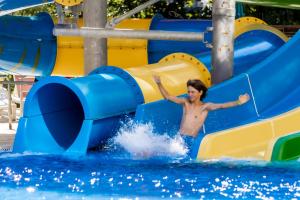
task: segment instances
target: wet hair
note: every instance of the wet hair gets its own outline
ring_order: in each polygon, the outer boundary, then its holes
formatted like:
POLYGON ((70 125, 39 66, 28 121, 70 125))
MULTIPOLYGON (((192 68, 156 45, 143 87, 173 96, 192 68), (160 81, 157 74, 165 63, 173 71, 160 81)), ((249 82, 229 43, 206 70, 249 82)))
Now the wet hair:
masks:
POLYGON ((200 92, 202 91, 202 94, 200 100, 203 100, 206 96, 207 90, 208 90, 206 86, 205 87, 204 83, 197 79, 191 79, 193 80, 188 80, 187 83, 187 87, 190 86, 194 88, 200 92))

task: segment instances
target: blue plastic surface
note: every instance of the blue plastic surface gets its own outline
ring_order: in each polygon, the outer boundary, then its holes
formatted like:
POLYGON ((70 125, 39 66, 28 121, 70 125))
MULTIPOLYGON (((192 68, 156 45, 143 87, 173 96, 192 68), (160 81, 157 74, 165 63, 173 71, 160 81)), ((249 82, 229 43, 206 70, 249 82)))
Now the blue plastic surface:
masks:
POLYGON ((52 0, 0 0, 0 16, 11 13, 12 12, 24 9, 31 7, 37 6, 40 5, 55 2, 52 0))
MULTIPOLYGON (((192 156, 195 158, 198 149, 203 136, 214 132, 231 128, 278 115, 300 106, 300 67, 300 59, 299 55, 300 49, 300 31, 290 40, 290 41, 269 57, 257 65, 253 67, 246 73, 241 74, 219 85, 212 87, 209 91, 205 102, 213 102, 217 103, 236 100, 240 94, 247 93, 250 95, 251 99, 247 104, 240 106, 227 109, 210 112, 205 122, 204 127, 200 132, 193 147, 193 151, 192 156)), ((178 130, 182 112, 181 106, 163 100, 157 102, 141 105, 137 109, 135 120, 142 123, 150 122, 154 125, 155 129, 164 133, 167 131, 173 132, 178 130), (166 121, 170 123, 160 123, 166 121)))
POLYGON ((61 153, 65 152, 72 153, 86 153, 87 149, 99 145, 114 133, 119 123, 120 118, 124 115, 135 112, 137 105, 143 103, 143 96, 139 96, 141 93, 133 81, 134 79, 124 74, 122 70, 111 67, 103 68, 106 73, 95 74, 102 70, 97 70, 89 76, 80 78, 68 79, 60 77, 47 77, 36 83, 27 96, 24 108, 24 116, 20 121, 17 132, 13 152, 20 152, 28 151, 50 153, 61 153))
MULTIPOLYGON (((268 31, 260 30, 254 30, 244 33, 236 38, 234 46, 234 65, 233 69, 234 69, 233 75, 235 76, 250 69, 253 66, 258 63, 259 63, 269 56, 281 47, 286 42, 276 35, 268 31)), ((193 55, 197 58, 211 71, 212 70, 211 61, 211 53, 209 52, 193 55)))
POLYGON ((54 25, 50 15, 43 13, 33 17, 7 16, 0 17, 0 68, 7 71, 10 71, 17 74, 28 75, 46 76, 50 75, 53 69, 56 59, 57 46, 56 39, 52 33, 54 25))
MULTIPOLYGON (((157 62, 164 57, 172 53, 181 52, 191 54, 195 54, 203 52, 209 51, 201 41, 169 41, 153 40, 149 40, 148 45, 148 60, 150 64, 157 62)), ((156 15, 152 20, 150 27, 150 30, 178 31, 189 32, 205 32, 206 28, 212 26, 211 20, 192 20, 176 19, 178 20, 170 19, 166 19, 159 15, 156 15)), ((209 33, 205 35, 205 40, 212 41, 212 35, 213 34, 209 33)))
MULTIPOLYGON (((263 30, 253 30, 242 34, 235 39, 234 71, 234 75, 237 75, 248 70, 252 66, 260 62, 281 47, 286 42, 273 33, 263 30)), ((148 57, 149 63, 155 63, 164 57, 172 53, 181 52, 190 54, 197 58, 211 71, 211 50, 206 47, 201 41, 197 42, 193 41, 189 42, 173 41, 149 40, 148 45, 148 57)), ((204 32, 207 28, 212 26, 212 20, 182 20, 166 19, 159 15, 156 15, 153 19, 149 30, 181 31, 190 32, 204 32)), ((212 32, 205 33, 205 40, 211 43, 212 41, 212 32)))

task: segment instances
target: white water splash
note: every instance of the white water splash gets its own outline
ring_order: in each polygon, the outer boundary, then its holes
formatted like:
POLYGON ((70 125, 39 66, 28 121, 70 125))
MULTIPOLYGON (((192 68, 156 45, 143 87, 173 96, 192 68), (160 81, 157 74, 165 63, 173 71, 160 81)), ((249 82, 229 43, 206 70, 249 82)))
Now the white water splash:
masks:
POLYGON ((166 134, 161 135, 154 133, 152 124, 134 124, 130 121, 128 124, 122 127, 119 131, 117 137, 113 138, 113 142, 123 148, 132 155, 137 156, 145 157, 160 156, 181 156, 185 155, 188 151, 188 149, 185 145, 184 141, 181 137, 177 135, 178 136, 171 137, 166 134))

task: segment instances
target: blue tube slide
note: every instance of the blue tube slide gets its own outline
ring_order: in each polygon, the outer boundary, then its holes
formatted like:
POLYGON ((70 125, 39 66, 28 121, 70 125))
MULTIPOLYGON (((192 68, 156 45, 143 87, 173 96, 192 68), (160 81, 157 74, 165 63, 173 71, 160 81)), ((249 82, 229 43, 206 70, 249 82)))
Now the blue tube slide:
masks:
POLYGON ((0 16, 6 15, 16 11, 21 10, 28 8, 37 6, 54 2, 53 0, 0 0, 0 16))
MULTIPOLYGON (((233 75, 235 76, 248 70, 253 66, 258 63, 262 61, 281 47, 285 42, 284 40, 273 33, 268 31, 262 30, 253 30, 248 32, 244 33, 236 38, 234 46, 234 60, 233 75)), ((196 54, 194 56, 202 62, 210 71, 212 70, 211 61, 211 52, 204 53, 196 54)))
MULTIPOLYGON (((234 46, 235 50, 234 54, 234 76, 248 70, 252 66, 260 62, 270 55, 283 45, 286 42, 281 38, 272 32, 265 30, 251 30, 240 35, 236 38, 234 46)), ((181 52, 190 54, 199 59, 210 71, 212 70, 211 61, 211 52, 202 41, 189 41, 185 42, 181 41, 171 41, 149 40, 148 45, 148 59, 149 63, 157 63, 160 59, 172 53, 181 52)), ((150 30, 180 31, 191 32, 204 32, 207 28, 212 26, 212 20, 182 20, 166 19, 159 15, 156 15, 153 19, 150 26, 150 30)), ((212 32, 205 33, 205 40, 211 43, 212 41, 212 32)))
MULTIPOLYGON (((170 41, 152 40, 148 40, 148 60, 149 64, 156 63, 161 59, 166 56, 170 54, 178 52, 182 52, 190 54, 198 54, 196 53, 211 51, 205 45, 202 41, 170 41)), ((183 20, 166 19, 160 15, 156 15, 152 20, 150 26, 150 30, 178 31, 191 32, 204 32, 207 28, 212 26, 212 20, 189 20, 181 19, 183 20)), ((205 35, 205 40, 212 42, 212 35, 213 34, 209 33, 205 35)))
POLYGON ((0 68, 3 70, 9 71, 16 74, 42 76, 46 76, 50 75, 53 69, 56 59, 57 46, 56 37, 54 37, 52 33, 54 25, 50 15, 43 13, 33 17, 7 16, 0 17, 0 68))
MULTIPOLYGON (((242 106, 210 112, 205 123, 196 140, 192 150, 192 157, 196 158, 199 145, 203 137, 207 134, 235 127, 246 124, 273 117, 296 108, 300 106, 300 67, 300 59, 298 55, 300 50, 300 31, 292 38, 292 39, 273 54, 262 62, 252 67, 247 73, 243 73, 227 81, 209 89, 208 95, 204 102, 223 102, 236 100, 239 95, 246 92, 252 97, 250 102, 242 106)), ((135 118, 136 122, 146 123, 151 122, 158 133, 170 132, 170 130, 178 131, 183 109, 179 105, 163 100, 138 106, 135 118)))
POLYGON ((13 152, 22 152, 26 151, 58 154, 63 152, 70 153, 85 154, 88 149, 100 145, 102 141, 106 141, 110 133, 114 133, 122 116, 135 112, 137 105, 142 104, 144 99, 139 87, 134 79, 126 72, 121 69, 113 67, 102 67, 85 77, 70 79, 59 77, 47 77, 38 82, 32 89, 27 97, 24 108, 24 115, 20 120, 14 145, 13 152))

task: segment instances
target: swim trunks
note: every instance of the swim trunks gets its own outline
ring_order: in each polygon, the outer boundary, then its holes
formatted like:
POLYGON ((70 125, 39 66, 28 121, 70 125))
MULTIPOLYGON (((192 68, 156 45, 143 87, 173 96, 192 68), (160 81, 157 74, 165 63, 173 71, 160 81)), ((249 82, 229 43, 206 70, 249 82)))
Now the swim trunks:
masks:
POLYGON ((186 148, 187 146, 190 150, 192 148, 195 138, 191 136, 186 135, 182 135, 181 133, 181 136, 183 140, 185 142, 186 148))
POLYGON ((180 134, 180 136, 184 142, 187 149, 188 150, 187 155, 190 156, 191 156, 191 154, 193 146, 195 139, 194 137, 188 135, 182 134, 180 134))

